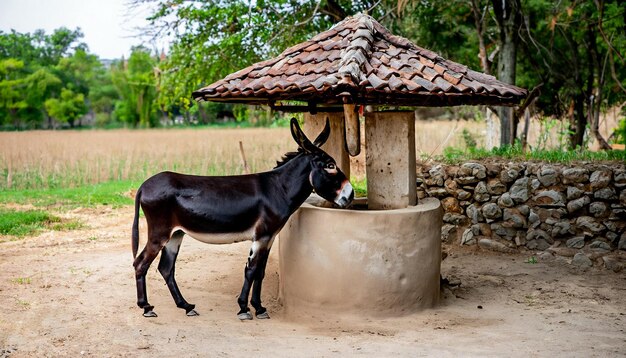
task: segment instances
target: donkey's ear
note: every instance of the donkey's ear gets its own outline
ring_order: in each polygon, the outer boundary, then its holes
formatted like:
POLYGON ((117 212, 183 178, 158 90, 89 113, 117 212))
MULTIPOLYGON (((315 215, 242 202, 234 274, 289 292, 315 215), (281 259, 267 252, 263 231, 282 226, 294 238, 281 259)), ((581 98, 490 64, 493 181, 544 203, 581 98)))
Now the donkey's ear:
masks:
POLYGON ((317 148, 310 142, 310 141, 303 132, 300 127, 296 119, 297 118, 292 118, 290 124, 291 133, 298 146, 307 152, 310 152, 317 148))
POLYGON ((325 126, 321 132, 318 136, 314 141, 313 144, 317 146, 317 147, 321 147, 328 139, 330 134, 330 127, 329 120, 327 117, 326 120, 325 126))

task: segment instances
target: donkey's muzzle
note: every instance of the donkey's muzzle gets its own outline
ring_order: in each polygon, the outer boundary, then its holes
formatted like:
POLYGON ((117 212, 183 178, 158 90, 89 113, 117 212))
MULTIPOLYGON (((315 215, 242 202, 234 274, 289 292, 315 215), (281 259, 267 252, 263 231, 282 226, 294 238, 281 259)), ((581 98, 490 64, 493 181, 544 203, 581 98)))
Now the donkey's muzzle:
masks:
POLYGON ((354 191, 349 181, 345 181, 339 193, 335 199, 334 201, 339 207, 344 208, 350 204, 354 198, 354 191))

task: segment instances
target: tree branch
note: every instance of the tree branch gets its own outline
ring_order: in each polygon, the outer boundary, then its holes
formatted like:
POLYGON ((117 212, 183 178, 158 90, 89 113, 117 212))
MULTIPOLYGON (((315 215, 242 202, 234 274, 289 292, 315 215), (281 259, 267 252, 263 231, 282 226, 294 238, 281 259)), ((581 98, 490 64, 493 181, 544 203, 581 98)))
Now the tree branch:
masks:
POLYGON ((594 1, 599 12, 599 17, 597 26, 602 37, 607 45, 611 51, 615 52, 622 61, 624 61, 624 57, 621 54, 612 44, 605 34, 602 25, 603 25, 604 3, 603 1, 601 2, 597 0, 594 1))
POLYGON ((522 105, 518 107, 518 108, 515 113, 516 117, 521 117, 528 106, 537 98, 541 95, 541 89, 544 85, 544 83, 543 82, 533 88, 522 105))
MULTIPOLYGON (((283 34, 288 29, 293 27, 297 27, 305 25, 314 19, 318 13, 319 8, 322 0, 318 0, 318 1, 313 11, 311 16, 309 18, 302 21, 294 24, 289 27, 287 26, 282 26, 280 31, 267 41, 267 44, 270 44, 283 34)), ((286 16, 285 16, 281 19, 280 23, 282 23, 286 16)))
POLYGON ((471 3, 472 10, 474 17, 475 26, 479 42, 479 56, 481 63, 482 70, 487 74, 490 74, 490 67, 489 60, 487 56, 486 49, 484 41, 484 34, 483 19, 485 18, 484 13, 482 15, 480 12, 477 0, 472 0, 471 3))
POLYGON ((334 0, 327 0, 326 3, 320 10, 321 13, 328 15, 336 22, 341 21, 348 16, 347 12, 334 0))
POLYGON ((614 60, 612 54, 612 50, 608 52, 611 54, 609 57, 610 61, 610 65, 611 75, 612 79, 616 82, 617 86, 626 94, 626 89, 622 86, 621 82, 618 77, 616 72, 615 67, 614 60))

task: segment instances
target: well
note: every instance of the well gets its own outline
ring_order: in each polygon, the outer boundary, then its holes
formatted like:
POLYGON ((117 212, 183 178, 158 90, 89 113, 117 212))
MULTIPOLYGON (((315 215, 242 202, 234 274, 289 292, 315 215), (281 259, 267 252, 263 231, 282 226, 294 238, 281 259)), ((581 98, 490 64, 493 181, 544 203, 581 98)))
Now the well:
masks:
POLYGON ((346 314, 367 312, 368 315, 397 315, 432 307, 438 302, 439 296, 442 210, 438 200, 428 199, 415 206, 393 210, 337 210, 304 204, 291 218, 280 234, 280 296, 287 314, 326 314, 330 312, 346 314))
POLYGON ((436 305, 439 294, 441 208, 438 199, 417 201, 415 179, 415 118, 413 110, 397 110, 420 106, 447 106, 470 104, 513 105, 525 97, 526 91, 446 59, 393 34, 369 16, 360 14, 348 18, 307 41, 287 49, 278 57, 249 66, 193 93, 194 99, 268 105, 274 110, 305 113, 305 132, 313 139, 328 120, 331 126, 330 139, 322 148, 336 160, 339 167, 349 176, 351 156, 357 156, 361 150, 361 125, 364 120, 368 203, 362 205, 365 210, 341 210, 304 204, 292 217, 280 233, 280 296, 287 314, 302 312, 324 315, 330 310, 345 313, 362 313, 365 309, 369 315, 397 315, 436 305))

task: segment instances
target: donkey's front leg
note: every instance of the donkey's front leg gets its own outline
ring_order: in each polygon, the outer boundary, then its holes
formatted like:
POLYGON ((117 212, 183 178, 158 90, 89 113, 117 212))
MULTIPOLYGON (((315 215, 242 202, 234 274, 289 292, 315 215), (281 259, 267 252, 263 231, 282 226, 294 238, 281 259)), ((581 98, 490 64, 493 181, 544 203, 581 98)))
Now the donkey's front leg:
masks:
POLYGON ((258 257, 258 263, 252 289, 252 293, 250 303, 255 308, 256 314, 257 319, 269 319, 270 317, 265 307, 262 306, 261 302, 261 298, 262 282, 265 276, 265 272, 270 251, 272 246, 273 238, 272 238, 267 245, 266 249, 259 250, 258 257))
POLYGON ((257 318, 269 318, 265 308, 261 306, 260 295, 262 281, 272 241, 272 237, 265 237, 261 239, 253 241, 244 274, 244 282, 241 293, 238 299, 240 310, 237 315, 240 320, 251 320, 252 316, 248 307, 248 299, 253 283, 254 283, 253 297, 251 303, 256 311, 257 318), (260 274, 261 279, 258 280, 260 274))

